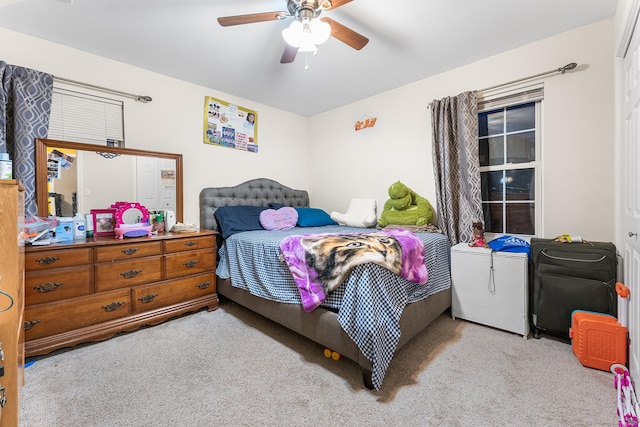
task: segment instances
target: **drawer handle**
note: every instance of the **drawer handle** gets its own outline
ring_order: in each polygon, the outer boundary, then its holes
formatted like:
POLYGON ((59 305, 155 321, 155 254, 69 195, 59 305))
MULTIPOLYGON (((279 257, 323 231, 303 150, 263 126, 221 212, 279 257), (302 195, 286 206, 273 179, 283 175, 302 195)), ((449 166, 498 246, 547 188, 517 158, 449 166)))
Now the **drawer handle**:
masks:
POLYGON ((120 273, 120 275, 127 279, 130 279, 136 277, 136 276, 143 271, 139 270, 131 270, 129 271, 120 273))
POLYGON ((210 280, 205 282, 203 282, 197 285, 198 288, 202 290, 205 289, 207 289, 211 284, 210 280))
POLYGON ((185 246, 191 247, 198 244, 196 243, 198 242, 190 241, 189 241, 184 243, 185 246))
POLYGON ((148 303, 154 300, 158 295, 159 294, 148 294, 138 299, 143 303, 148 303))
POLYGON ((122 250, 122 253, 126 255, 132 255, 134 254, 139 250, 135 248, 130 248, 122 250))
POLYGON ((59 260, 59 259, 60 258, 56 257, 46 256, 48 257, 40 258, 36 259, 36 262, 42 265, 49 265, 59 260))
POLYGON ((47 282, 47 283, 37 286, 36 285, 33 289, 37 290, 40 293, 45 293, 54 291, 59 287, 63 285, 63 282, 47 282))
POLYGON ((123 302, 114 302, 112 303, 101 307, 106 311, 109 312, 114 311, 118 309, 123 305, 126 304, 123 302))
POLYGON ((197 265, 199 261, 199 260, 195 259, 197 260, 191 260, 184 263, 183 264, 185 267, 190 268, 191 268, 197 265))
POLYGON ((40 320, 34 320, 32 321, 25 321, 24 324, 24 330, 27 331, 34 327, 36 324, 40 323, 40 320))

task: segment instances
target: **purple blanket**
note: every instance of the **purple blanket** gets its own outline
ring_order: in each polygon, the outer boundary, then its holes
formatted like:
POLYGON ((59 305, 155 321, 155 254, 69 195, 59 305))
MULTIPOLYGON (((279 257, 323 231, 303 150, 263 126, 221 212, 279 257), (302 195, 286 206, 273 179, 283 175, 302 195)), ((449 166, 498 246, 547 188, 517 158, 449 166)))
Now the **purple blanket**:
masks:
POLYGON ((328 294, 337 288, 356 265, 372 262, 379 265, 410 281, 421 284, 427 283, 428 277, 424 255, 424 246, 421 240, 412 232, 402 229, 388 229, 369 233, 351 234, 340 234, 332 233, 285 236, 280 245, 281 252, 299 290, 303 306, 306 311, 311 311, 322 304, 328 294))

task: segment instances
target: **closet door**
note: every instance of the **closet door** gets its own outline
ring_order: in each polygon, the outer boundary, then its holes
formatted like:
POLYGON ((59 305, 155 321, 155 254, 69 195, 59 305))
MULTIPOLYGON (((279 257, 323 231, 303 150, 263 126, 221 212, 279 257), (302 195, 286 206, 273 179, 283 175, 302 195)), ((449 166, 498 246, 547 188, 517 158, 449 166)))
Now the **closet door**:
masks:
MULTIPOLYGON (((623 41, 624 46, 629 41, 628 49, 623 54, 623 65, 620 76, 621 86, 621 99, 623 106, 623 115, 621 157, 622 175, 620 184, 622 189, 620 206, 623 218, 622 231, 622 253, 624 261, 624 283, 630 290, 628 329, 630 339, 629 358, 629 364, 631 375, 636 379, 640 378, 640 65, 638 61, 640 54, 640 30, 636 27, 635 31, 630 31, 623 41)), ((627 28, 632 28, 638 14, 638 10, 633 10, 628 17, 627 28)))

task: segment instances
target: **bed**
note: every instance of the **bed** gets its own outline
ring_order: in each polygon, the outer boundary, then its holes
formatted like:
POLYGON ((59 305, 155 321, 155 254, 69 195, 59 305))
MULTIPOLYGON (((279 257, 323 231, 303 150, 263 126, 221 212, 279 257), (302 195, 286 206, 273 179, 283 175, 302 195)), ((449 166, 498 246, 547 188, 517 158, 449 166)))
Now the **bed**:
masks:
MULTIPOLYGON (((309 312, 300 304, 300 295, 286 264, 273 248, 265 249, 259 245, 268 245, 270 240, 296 235, 369 232, 376 230, 333 225, 319 225, 279 231, 256 230, 236 233, 219 239, 217 290, 219 294, 303 336, 356 362, 362 371, 364 385, 370 389, 379 389, 393 354, 424 329, 451 305, 450 246, 447 238, 440 233, 415 233, 424 243, 425 264, 429 277, 425 285, 412 284, 378 264, 368 263, 355 266, 341 285, 317 308, 309 312), (289 289, 275 294, 263 286, 272 280, 289 289), (234 260, 237 254, 242 252, 251 265, 234 260), (405 286, 407 291, 397 292, 405 286)), ((270 179, 259 178, 231 187, 218 187, 204 188, 200 193, 200 228, 221 231, 215 213, 220 207, 251 206, 276 208, 284 206, 310 209, 308 192, 290 188, 270 179)))

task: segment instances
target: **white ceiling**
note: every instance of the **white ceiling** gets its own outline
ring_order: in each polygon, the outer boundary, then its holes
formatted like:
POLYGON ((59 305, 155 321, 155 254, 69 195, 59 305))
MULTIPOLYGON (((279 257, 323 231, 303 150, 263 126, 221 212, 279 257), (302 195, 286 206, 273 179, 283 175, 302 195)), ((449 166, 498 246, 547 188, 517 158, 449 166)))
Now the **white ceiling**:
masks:
POLYGON ((357 51, 334 38, 320 46, 316 57, 299 52, 293 64, 279 63, 285 45, 280 32, 290 24, 291 19, 222 27, 216 21, 217 17, 262 12, 287 11, 284 0, 0 0, 0 26, 48 40, 308 117, 549 36, 614 16, 617 0, 356 0, 323 14, 371 39, 362 50, 357 51), (305 71, 305 59, 310 67, 305 71))

